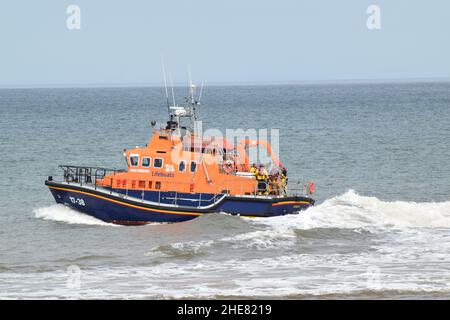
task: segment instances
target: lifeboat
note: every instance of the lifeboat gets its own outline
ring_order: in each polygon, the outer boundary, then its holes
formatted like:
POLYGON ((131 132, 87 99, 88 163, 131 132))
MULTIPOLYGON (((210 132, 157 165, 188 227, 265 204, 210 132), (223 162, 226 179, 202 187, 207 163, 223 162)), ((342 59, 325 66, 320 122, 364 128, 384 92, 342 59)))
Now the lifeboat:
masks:
POLYGON ((235 144, 223 138, 203 137, 196 133, 197 111, 199 103, 194 97, 194 89, 184 106, 168 104, 169 120, 165 126, 157 127, 156 122, 152 121, 152 137, 146 146, 123 150, 127 169, 113 169, 67 165, 60 165, 62 176, 59 180, 49 176, 45 183, 57 202, 107 222, 125 225, 139 225, 154 222, 164 222, 168 223, 187 221, 203 215, 218 212, 247 217, 270 217, 297 213, 313 205, 314 201, 311 197, 315 184, 289 181, 287 175, 287 171, 267 141, 244 139, 235 144), (248 149, 253 147, 261 147, 266 149, 271 161, 267 169, 250 164, 248 149))

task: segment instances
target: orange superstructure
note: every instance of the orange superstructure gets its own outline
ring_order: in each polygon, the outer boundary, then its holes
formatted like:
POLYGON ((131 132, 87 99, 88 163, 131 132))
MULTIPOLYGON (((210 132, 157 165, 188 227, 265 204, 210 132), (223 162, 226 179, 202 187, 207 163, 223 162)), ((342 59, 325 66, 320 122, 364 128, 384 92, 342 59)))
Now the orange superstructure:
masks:
POLYGON ((195 143, 195 138, 188 135, 188 139, 170 130, 155 131, 149 144, 144 147, 125 150, 125 155, 128 167, 128 172, 121 172, 105 176, 102 180, 98 180, 97 185, 102 186, 123 189, 155 190, 200 193, 226 193, 234 195, 247 195, 254 194, 257 187, 257 181, 254 175, 249 174, 248 157, 244 154, 245 150, 240 150, 241 155, 237 156, 232 144, 225 140, 203 139, 195 143), (232 170, 225 170, 224 165, 227 161, 232 162, 232 170))
POLYGON ((186 106, 168 105, 169 113, 169 120, 164 128, 154 129, 156 123, 152 123, 153 136, 145 147, 130 149, 124 152, 128 167, 127 171, 108 175, 96 181, 98 185, 115 189, 138 190, 175 191, 185 193, 209 193, 213 194, 222 193, 232 195, 252 195, 257 194, 263 182, 265 192, 269 192, 269 185, 249 172, 250 168, 249 157, 247 150, 252 147, 261 146, 265 148, 270 158, 272 166, 280 171, 284 168, 267 141, 246 139, 238 141, 236 145, 224 138, 212 137, 204 137, 196 133, 195 127, 197 118, 196 109, 199 103, 194 97, 193 90, 186 106), (187 119, 191 122, 188 126, 183 126, 182 122, 187 119))

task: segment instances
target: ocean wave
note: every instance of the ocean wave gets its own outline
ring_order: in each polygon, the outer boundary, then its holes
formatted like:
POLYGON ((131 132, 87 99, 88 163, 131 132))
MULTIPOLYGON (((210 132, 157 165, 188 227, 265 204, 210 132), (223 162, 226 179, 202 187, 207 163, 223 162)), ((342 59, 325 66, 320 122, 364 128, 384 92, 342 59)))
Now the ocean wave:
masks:
MULTIPOLYGON (((224 215, 212 215, 204 219, 202 227, 209 230, 218 228, 224 223, 233 223, 239 226, 230 236, 217 236, 214 240, 202 241, 191 241, 172 244, 152 249, 153 253, 157 252, 174 256, 203 254, 211 247, 223 250, 247 248, 248 249, 264 250, 288 248, 296 244, 299 238, 309 241, 313 239, 325 240, 330 239, 338 239, 347 241, 358 240, 363 241, 380 231, 393 230, 402 230, 401 238, 407 241, 412 241, 407 237, 413 237, 414 241, 419 241, 421 238, 416 228, 445 228, 450 227, 450 202, 432 203, 421 203, 400 201, 388 202, 372 197, 358 195, 355 191, 350 190, 342 195, 331 198, 318 205, 296 215, 290 215, 268 218, 244 219, 246 227, 236 223, 236 217, 224 215)), ((429 234, 424 237, 429 239, 429 234)))
POLYGON ((204 248, 210 247, 214 243, 213 239, 208 241, 196 241, 180 242, 164 245, 160 245, 151 249, 143 255, 150 257, 170 257, 185 258, 194 257, 205 253, 204 248))
POLYGON ((258 231, 253 231, 239 234, 231 237, 225 237, 218 240, 219 243, 223 243, 225 245, 230 245, 233 249, 244 248, 256 249, 260 250, 282 248, 291 245, 295 243, 296 236, 293 230, 273 231, 275 230, 256 230, 258 231))
POLYGON ((363 196, 358 194, 353 190, 349 190, 345 194, 331 198, 316 206, 310 208, 298 215, 289 215, 265 219, 261 218, 250 220, 253 222, 270 226, 279 229, 303 229, 326 228, 343 228, 356 229, 360 228, 387 229, 426 228, 450 228, 450 201, 444 202, 429 202, 383 201, 375 197, 363 196))
MULTIPOLYGON (((91 267, 81 269, 81 282, 79 288, 69 288, 67 284, 70 274, 65 270, 24 274, 11 272, 0 273, 0 298, 62 298, 102 299, 107 298, 173 298, 178 299, 182 298, 247 297, 269 298, 310 297, 349 295, 360 296, 390 296, 394 293, 401 295, 419 295, 423 293, 434 293, 440 296, 447 296, 450 291, 450 286, 447 266, 448 258, 440 266, 418 267, 403 266, 405 272, 399 272, 398 266, 392 266, 392 256, 379 257, 368 254, 357 254, 351 253, 344 255, 339 254, 323 255, 300 254, 254 259, 232 259, 217 261, 187 261, 181 264, 167 262, 151 266, 91 267), (14 283, 14 290, 2 291, 4 287, 8 288, 14 283)), ((426 256, 421 261, 428 261, 430 257, 426 256)))
POLYGON ((36 209, 32 210, 36 218, 66 223, 71 224, 96 225, 103 226, 116 226, 116 225, 104 222, 91 216, 84 214, 63 205, 59 204, 55 204, 50 206, 36 209))
POLYGON ((153 257, 163 256, 168 257, 194 257, 207 254, 209 250, 219 250, 222 252, 227 250, 242 249, 246 249, 267 250, 272 249, 285 248, 295 243, 296 239, 296 234, 294 230, 288 231, 277 231, 269 230, 259 230, 239 233, 232 236, 220 237, 216 239, 180 242, 164 245, 160 245, 153 248, 143 255, 153 257))

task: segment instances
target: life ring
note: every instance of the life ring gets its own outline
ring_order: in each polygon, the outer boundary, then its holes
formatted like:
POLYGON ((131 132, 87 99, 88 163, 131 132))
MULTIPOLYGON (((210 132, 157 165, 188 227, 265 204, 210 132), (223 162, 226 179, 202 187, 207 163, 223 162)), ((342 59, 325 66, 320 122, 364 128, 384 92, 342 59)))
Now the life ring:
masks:
POLYGON ((235 167, 235 162, 229 159, 223 163, 222 168, 227 174, 229 174, 234 171, 235 167))

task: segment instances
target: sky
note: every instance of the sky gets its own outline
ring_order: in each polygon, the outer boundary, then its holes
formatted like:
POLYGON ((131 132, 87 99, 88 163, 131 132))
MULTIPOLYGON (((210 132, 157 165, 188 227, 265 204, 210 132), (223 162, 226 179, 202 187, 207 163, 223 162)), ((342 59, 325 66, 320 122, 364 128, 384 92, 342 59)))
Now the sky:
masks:
POLYGON ((172 73, 175 83, 186 83, 187 64, 191 66, 193 79, 210 84, 269 83, 285 83, 311 81, 450 78, 450 1, 446 0, 276 0, 69 0, 1 0, 0 7, 0 87, 46 86, 157 85, 162 84, 161 55, 165 58, 166 69, 172 73), (369 30, 366 23, 369 15, 366 11, 370 5, 377 5, 380 9, 380 30, 369 30), (70 15, 66 11, 71 4, 80 7, 80 29, 68 30, 66 23, 70 15))

